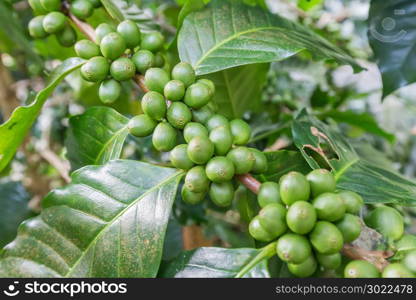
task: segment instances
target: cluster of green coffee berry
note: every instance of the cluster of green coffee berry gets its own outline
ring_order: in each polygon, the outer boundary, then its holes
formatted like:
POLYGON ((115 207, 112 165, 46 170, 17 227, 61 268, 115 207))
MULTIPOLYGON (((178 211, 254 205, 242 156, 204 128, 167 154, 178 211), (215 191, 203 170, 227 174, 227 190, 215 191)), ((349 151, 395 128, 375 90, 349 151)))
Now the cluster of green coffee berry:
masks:
POLYGON ((257 216, 252 219, 249 225, 249 232, 257 240, 267 242, 277 239, 276 252, 279 258, 288 264, 289 271, 297 277, 310 277, 318 268, 318 264, 326 269, 337 269, 341 263, 341 256, 340 252, 344 243, 348 243, 356 239, 361 233, 361 221, 357 214, 363 205, 363 200, 358 194, 348 191, 336 192, 336 182, 332 173, 324 169, 317 169, 312 171, 306 176, 298 172, 291 172, 281 177, 279 183, 271 182, 262 183, 258 195, 258 202, 262 208, 257 216))
POLYGON ((186 62, 182 62, 173 67, 171 74, 160 68, 150 68, 145 74, 145 85, 151 90, 143 96, 141 103, 144 114, 136 116, 129 123, 130 133, 139 137, 147 136, 153 133, 152 140, 154 147, 159 151, 170 151, 170 159, 173 166, 177 168, 187 170, 185 181, 182 191, 182 197, 185 202, 196 204, 203 200, 208 192, 212 201, 219 206, 227 206, 231 204, 234 194, 234 187, 232 180, 235 174, 256 173, 264 173, 267 168, 267 160, 263 153, 255 149, 244 147, 249 141, 251 134, 250 126, 244 121, 240 119, 229 120, 225 117, 215 113, 211 100, 215 92, 215 86, 213 82, 207 79, 196 79, 195 73, 191 65, 186 62), (177 145, 182 138, 178 133, 182 133, 185 143, 177 145))
POLYGON ((155 67, 160 67, 164 65, 164 59, 162 55, 159 51, 163 48, 164 38, 162 34, 158 32, 152 32, 142 36, 141 32, 136 23, 130 20, 126 20, 118 24, 117 28, 109 24, 105 23, 100 24, 95 30, 96 36, 96 43, 89 40, 80 40, 75 45, 75 50, 78 56, 88 60, 81 68, 81 74, 84 79, 90 82, 100 82, 99 93, 100 100, 105 103, 111 103, 117 100, 121 93, 122 88, 120 82, 132 79, 136 73, 145 73, 148 68, 155 67))
MULTIPOLYGON (((32 37, 40 39, 45 38, 49 35, 55 34, 58 41, 62 46, 67 47, 73 46, 77 39, 76 33, 68 21, 66 16, 61 12, 62 6, 61 0, 29 0, 29 3, 34 12, 38 15, 29 22, 28 27, 29 32, 32 37)), ((70 3, 70 11, 72 14, 80 19, 85 19, 92 15, 94 8, 101 6, 100 0, 75 0, 70 3)))

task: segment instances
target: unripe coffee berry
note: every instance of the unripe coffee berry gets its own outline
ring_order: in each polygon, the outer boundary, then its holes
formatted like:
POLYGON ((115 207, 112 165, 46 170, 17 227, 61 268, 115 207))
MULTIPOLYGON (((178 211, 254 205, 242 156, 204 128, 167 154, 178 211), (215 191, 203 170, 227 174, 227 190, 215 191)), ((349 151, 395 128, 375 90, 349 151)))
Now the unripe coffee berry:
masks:
POLYGON ((33 38, 37 38, 39 39, 44 38, 49 34, 44 30, 43 23, 44 16, 37 16, 32 19, 31 20, 28 25, 28 29, 30 34, 33 38))
POLYGON ((327 255, 318 253, 317 252, 316 257, 319 263, 323 268, 331 270, 337 269, 341 264, 342 262, 342 258, 340 253, 331 254, 327 255))
POLYGON ((244 121, 240 119, 235 119, 230 122, 231 131, 234 139, 234 144, 237 145, 243 145, 247 144, 250 139, 251 135, 251 129, 249 125, 244 121))
POLYGON ((415 278, 415 276, 404 264, 398 263, 391 263, 385 267, 382 273, 382 278, 415 278))
POLYGON ((169 75, 166 71, 160 68, 151 68, 146 71, 145 76, 145 84, 148 88, 149 90, 158 92, 162 94, 164 90, 164 86, 170 81, 169 75))
POLYGON ((416 249, 413 249, 413 250, 406 252, 405 256, 403 259, 403 263, 411 272, 416 273, 416 249))
POLYGON ((84 39, 77 42, 74 47, 75 51, 79 57, 86 59, 89 59, 93 57, 101 55, 100 54, 100 48, 93 42, 89 40, 84 39))
POLYGON ((135 74, 136 69, 134 64, 129 58, 125 57, 120 57, 112 62, 111 65, 110 70, 111 76, 115 79, 119 81, 124 81, 132 78, 135 74))
POLYGON ((170 151, 176 146, 177 142, 177 133, 175 129, 168 123, 164 122, 160 122, 156 127, 153 133, 152 140, 153 145, 155 149, 162 152, 166 152, 170 151))
POLYGON ((96 29, 95 28, 96 41, 99 45, 100 44, 102 39, 108 34, 116 31, 116 28, 112 25, 105 23, 101 23, 103 24, 98 25, 96 29))
POLYGON ((159 67, 159 68, 163 67, 165 63, 165 59, 162 53, 160 52, 159 52, 155 54, 155 58, 154 65, 155 67, 159 67))
POLYGON ((189 158, 187 152, 187 146, 186 144, 182 144, 177 146, 170 152, 170 160, 173 166, 180 169, 187 170, 188 170, 194 166, 194 164, 189 158))
POLYGON ((286 221, 290 230, 296 233, 301 234, 306 234, 310 232, 313 228, 317 220, 317 215, 315 210, 313 206, 309 202, 303 201, 297 201, 290 206, 287 213, 286 217, 286 221))
POLYGON ((66 24, 66 17, 63 13, 54 11, 46 15, 43 20, 43 27, 46 32, 51 34, 58 33, 59 31, 63 30, 66 24))
POLYGON ((61 45, 65 47, 70 47, 74 45, 77 39, 76 33, 74 29, 73 29, 68 23, 60 33, 56 35, 57 40, 60 44, 61 45))
POLYGON ((353 241, 358 238, 361 232, 362 225, 360 220, 359 217, 351 214, 345 214, 345 216, 339 221, 335 224, 342 234, 343 235, 344 243, 348 243, 353 241))
POLYGON ((315 258, 311 255, 304 261, 299 264, 296 264, 288 263, 288 269, 291 273, 297 277, 302 278, 308 277, 312 276, 315 272, 317 268, 317 263, 315 258))
POLYGON ((212 142, 207 138, 209 137, 201 136, 197 136, 190 141, 188 145, 188 149, 187 152, 189 157, 194 163, 199 164, 204 164, 210 160, 214 153, 214 146, 212 142))
POLYGON ((199 83, 194 83, 187 88, 185 93, 184 102, 189 106, 196 109, 200 108, 207 104, 211 99, 211 94, 209 89, 206 85, 199 83))
POLYGON ((230 130, 228 126, 219 126, 212 130, 209 135, 209 139, 213 142, 215 149, 215 154, 218 155, 225 155, 228 153, 232 146, 233 142, 233 138, 230 130))
POLYGON ((139 72, 143 74, 150 68, 154 66, 154 54, 151 52, 147 50, 139 50, 131 58, 136 67, 136 68, 139 72))
POLYGON ((209 191, 209 196, 213 203, 220 207, 225 207, 230 206, 234 197, 234 187, 231 181, 227 181, 227 182, 218 183, 214 182, 211 185, 209 191))
POLYGON ((195 166, 188 171, 185 177, 185 182, 184 184, 188 190, 199 193, 208 191, 210 182, 207 176, 206 175, 204 167, 200 166, 195 166))
POLYGON ((119 82, 113 79, 109 79, 104 81, 100 84, 100 85, 98 93, 99 97, 102 102, 107 104, 115 102, 120 96, 121 92, 121 86, 119 82))
POLYGON ((343 218, 345 214, 345 205, 341 198, 338 194, 332 193, 324 193, 313 199, 312 203, 315 208, 317 212, 318 218, 322 220, 326 220, 332 222, 339 220, 343 218))
POLYGON ((142 99, 141 104, 142 110, 153 119, 157 120, 161 120, 165 117, 167 109, 166 101, 162 95, 156 92, 150 91, 145 94, 142 99))
POLYGON ((366 261, 362 260, 353 260, 347 264, 344 270, 344 277, 347 278, 376 278, 380 277, 380 274, 376 267, 372 264, 366 261))
POLYGON ((130 20, 125 20, 120 23, 117 27, 117 32, 122 36, 126 43, 127 48, 133 48, 139 45, 140 43, 141 37, 141 33, 136 23, 130 20))
POLYGON ((312 171, 306 176, 311 188, 311 192, 314 197, 318 196, 321 194, 328 192, 334 192, 336 187, 336 182, 334 177, 332 173, 325 169, 317 169, 312 171))
POLYGON ((404 223, 402 215, 398 211, 391 207, 385 206, 380 206, 371 211, 365 219, 366 224, 380 233, 387 238, 391 240, 396 240, 402 237, 404 230, 404 223))
POLYGON ((318 221, 309 236, 309 238, 314 248, 318 253, 325 254, 334 254, 338 252, 342 249, 343 243, 344 243, 342 234, 337 227, 333 224, 329 222, 325 221, 318 221))
POLYGON ((203 201, 205 197, 206 193, 207 192, 203 192, 199 193, 190 191, 185 185, 182 188, 181 192, 182 200, 187 203, 193 205, 197 204, 203 201))
POLYGON ((190 110, 184 103, 180 102, 172 102, 167 111, 167 118, 170 124, 174 127, 179 129, 183 129, 187 123, 189 123, 192 119, 192 114, 190 110))
POLYGON ((184 129, 183 134, 185 140, 188 144, 194 137, 203 136, 208 137, 208 131, 206 128, 206 127, 199 123, 195 122, 191 122, 187 123, 184 129))
POLYGON ((84 79, 91 82, 99 82, 105 79, 108 75, 110 66, 106 58, 105 58, 101 56, 97 56, 90 59, 81 67, 81 74, 84 79))
POLYGON ((289 172, 289 173, 281 177, 279 185, 281 198, 285 204, 290 205, 297 201, 308 201, 310 194, 310 186, 304 175, 298 172, 289 172))
POLYGON ((252 173, 257 174, 262 174, 268 171, 268 163, 266 155, 262 152, 257 149, 253 148, 249 148, 252 152, 253 154, 255 159, 253 167, 251 171, 252 173))
POLYGON ((235 173, 238 174, 245 174, 250 172, 254 164, 254 159, 255 159, 253 154, 248 148, 244 147, 238 147, 233 149, 227 154, 227 158, 231 160, 233 162, 235 169, 235 173))
POLYGON ((111 60, 113 60, 122 56, 126 49, 126 44, 122 36, 119 34, 115 32, 111 32, 109 33, 103 37, 100 43, 100 49, 103 56, 111 60))
POLYGON ((279 238, 276 247, 276 251, 280 259, 286 262, 295 264, 299 264, 305 261, 312 253, 311 247, 308 240, 304 236, 292 233, 287 233, 279 238))
POLYGON ((145 34, 142 38, 141 45, 141 49, 148 50, 155 53, 156 52, 162 49, 164 42, 164 36, 159 32, 150 32, 152 33, 145 34))
POLYGON ((41 0, 28 0, 29 5, 35 13, 36 14, 40 15, 44 15, 48 12, 42 5, 40 1, 41 0))
POLYGON ((164 90, 164 94, 166 98, 167 99, 171 101, 179 101, 184 97, 185 93, 185 86, 181 81, 175 80, 171 80, 165 85, 164 90))
POLYGON ((40 0, 40 3, 45 10, 49 12, 54 11, 59 11, 61 7, 61 0, 40 0))
POLYGON ((197 79, 197 83, 202 83, 208 86, 210 90, 212 96, 213 95, 215 94, 215 85, 212 81, 208 79, 203 78, 198 80, 197 79))
POLYGON ((86 0, 76 0, 72 2, 71 1, 70 9, 71 13, 78 18, 82 20, 84 20, 92 15, 94 9, 93 5, 90 1, 86 0))
POLYGON ((178 80, 184 83, 186 87, 188 87, 195 82, 195 76, 196 78, 195 72, 193 68, 189 63, 185 62, 181 62, 174 66, 172 70, 172 78, 176 80, 178 80))
POLYGON ((101 1, 99 0, 87 0, 92 4, 94 8, 97 8, 101 6, 101 1))
POLYGON ((216 128, 216 127, 223 126, 230 127, 229 122, 227 118, 219 114, 214 114, 216 115, 212 115, 207 121, 206 124, 209 131, 210 131, 216 128))
POLYGON ((225 182, 230 180, 233 178, 235 171, 233 163, 230 160, 223 156, 217 156, 209 160, 209 161, 206 166, 206 172, 207 176, 211 181, 216 182, 225 182))
POLYGON ((252 219, 249 225, 249 230, 250 234, 257 240, 267 242, 272 240, 283 234, 287 229, 285 218, 286 214, 286 209, 282 205, 278 204, 270 204, 265 207, 261 210, 257 216, 252 219))
POLYGON ((274 182, 265 182, 260 185, 260 188, 257 197, 258 202, 260 206, 260 207, 264 207, 269 204, 277 203, 281 203, 278 184, 274 182))
POLYGON ((346 207, 346 212, 353 214, 358 214, 364 204, 364 202, 361 196, 354 192, 348 191, 342 191, 338 193, 339 195, 342 199, 346 207))
MULTIPOLYGON (((214 114, 213 110, 207 105, 206 105, 199 109, 195 109, 192 111, 193 115, 193 120, 196 122, 203 123, 201 124, 206 124, 207 122, 214 114)), ((228 121, 227 122, 228 124, 228 121)))
POLYGON ((145 114, 141 114, 134 117, 129 121, 128 126, 130 134, 131 134, 137 137, 145 137, 151 135, 157 125, 155 121, 145 114))

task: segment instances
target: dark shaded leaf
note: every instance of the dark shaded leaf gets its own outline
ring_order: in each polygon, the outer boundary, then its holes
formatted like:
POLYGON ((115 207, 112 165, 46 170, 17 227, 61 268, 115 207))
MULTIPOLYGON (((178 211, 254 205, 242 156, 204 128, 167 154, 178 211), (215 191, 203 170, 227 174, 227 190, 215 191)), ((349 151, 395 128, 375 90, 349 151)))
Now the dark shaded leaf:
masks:
POLYGON ((271 181, 278 182, 280 177, 291 171, 296 171, 305 174, 311 171, 311 168, 305 160, 301 153, 294 151, 282 150, 272 152, 264 152, 268 160, 268 170, 264 175, 267 181, 271 181))

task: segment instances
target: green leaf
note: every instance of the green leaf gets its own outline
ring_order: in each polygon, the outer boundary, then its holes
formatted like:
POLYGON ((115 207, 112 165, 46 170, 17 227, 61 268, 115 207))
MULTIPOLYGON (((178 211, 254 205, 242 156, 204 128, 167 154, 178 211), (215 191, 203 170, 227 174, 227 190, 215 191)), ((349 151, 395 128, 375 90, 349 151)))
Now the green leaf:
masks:
POLYGON ((310 154, 316 155, 327 165, 333 169, 337 182, 337 188, 354 191, 361 195, 366 203, 396 203, 407 205, 414 205, 416 202, 416 183, 395 172, 365 160, 359 156, 352 146, 348 142, 337 130, 332 129, 306 112, 306 110, 302 110, 296 118, 292 126, 292 132, 294 141, 311 167, 316 168, 322 167, 322 163, 310 154))
POLYGON ((186 0, 183 4, 183 6, 180 11, 178 17, 178 28, 180 28, 181 27, 186 16, 192 12, 195 11, 202 9, 206 4, 206 0, 186 0))
POLYGON ((416 5, 415 1, 409 0, 385 0, 387 1, 372 0, 371 3, 368 24, 369 28, 368 35, 369 41, 382 75, 383 87, 383 96, 386 96, 399 88, 407 85, 416 82, 416 74, 414 70, 416 67, 416 62, 414 58, 414 53, 416 45, 416 30, 414 23, 416 5))
POLYGON ((379 136, 384 138, 392 144, 395 140, 395 136, 392 134, 382 129, 372 115, 368 113, 356 113, 352 111, 345 111, 331 110, 320 115, 320 117, 329 117, 333 119, 338 122, 343 122, 348 124, 352 126, 360 128, 365 131, 379 136))
MULTIPOLYGON (((190 278, 233 278, 262 251, 258 249, 243 248, 239 249, 231 249, 212 247, 203 247, 193 250, 184 252, 173 261, 166 265, 161 273, 161 277, 190 278)), ((263 260, 248 272, 244 277, 254 277, 265 278, 270 277, 267 267, 267 263, 263 260)))
POLYGON ((56 87, 64 78, 68 74, 81 67, 85 60, 78 58, 70 58, 64 62, 52 72, 47 85, 43 90, 38 93, 34 101, 29 106, 22 106, 15 109, 8 121, 7 121, 0 126, 0 171, 4 169, 13 157, 18 148, 35 121, 41 110, 43 105, 56 87))
POLYGON ((30 197, 23 185, 19 182, 6 180, 2 180, 0 183, 0 204, 1 208, 0 213, 0 248, 14 239, 16 235, 18 225, 23 221, 33 215, 28 206, 30 197))
POLYGON ((92 107, 83 114, 71 117, 69 121, 69 128, 67 138, 65 142, 67 150, 67 157, 71 163, 72 169, 74 170, 87 165, 97 165, 104 164, 109 161, 120 158, 121 150, 128 133, 127 124, 129 120, 113 109, 106 107, 92 107))
POLYGON ((280 177, 291 171, 296 171, 305 174, 311 171, 311 169, 308 164, 305 160, 301 153, 294 151, 282 150, 271 152, 264 152, 267 158, 268 162, 268 168, 267 172, 263 174, 267 181, 271 181, 278 182, 280 177))
POLYGON ((181 60, 189 62, 193 65, 198 75, 206 74, 241 65, 257 63, 263 63, 282 60, 307 49, 318 58, 333 59, 342 64, 349 64, 357 69, 361 69, 354 60, 343 51, 302 25, 295 23, 257 7, 246 6, 239 1, 227 0, 214 0, 209 8, 191 14, 186 17, 178 37, 178 47, 181 60))
POLYGON ((182 173, 174 169, 160 167, 136 161, 117 160, 110 162, 103 166, 88 166, 76 171, 72 175, 72 183, 63 188, 52 191, 43 201, 41 215, 25 222, 19 227, 17 238, 4 248, 0 262, 0 277, 152 277, 156 276, 162 256, 163 242, 172 205, 182 173))
POLYGON ((218 108, 218 112, 230 118, 239 118, 248 110, 253 110, 259 106, 261 99, 261 92, 266 81, 269 64, 253 64, 251 65, 241 66, 211 74, 205 77, 213 81, 216 87, 216 92, 213 100, 218 108))

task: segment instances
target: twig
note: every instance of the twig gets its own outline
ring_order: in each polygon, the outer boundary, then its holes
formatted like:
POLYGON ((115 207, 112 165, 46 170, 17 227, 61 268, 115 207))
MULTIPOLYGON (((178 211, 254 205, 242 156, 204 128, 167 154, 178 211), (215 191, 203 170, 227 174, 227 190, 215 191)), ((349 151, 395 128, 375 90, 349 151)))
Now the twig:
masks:
POLYGON ((38 151, 39 155, 52 166, 56 169, 62 178, 68 184, 71 180, 69 174, 69 166, 62 160, 52 151, 48 148, 46 148, 38 151))

